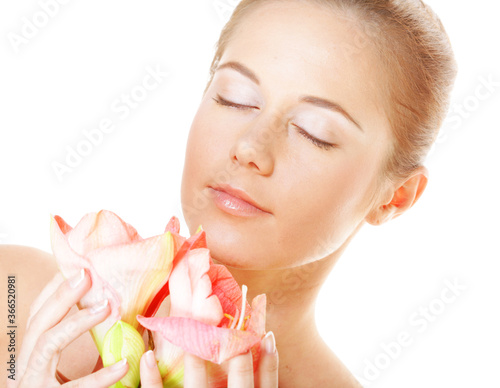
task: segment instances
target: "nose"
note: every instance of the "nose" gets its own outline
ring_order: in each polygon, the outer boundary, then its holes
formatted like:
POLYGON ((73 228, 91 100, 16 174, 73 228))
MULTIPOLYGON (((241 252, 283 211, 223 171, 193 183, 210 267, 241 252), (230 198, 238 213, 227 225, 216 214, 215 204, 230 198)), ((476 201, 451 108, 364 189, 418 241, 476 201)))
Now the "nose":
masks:
POLYGON ((247 168, 251 169, 264 176, 268 176, 273 173, 276 154, 276 139, 280 130, 279 126, 281 122, 277 117, 271 117, 267 118, 262 114, 249 124, 245 131, 236 139, 234 144, 230 151, 230 155, 231 161, 247 168))

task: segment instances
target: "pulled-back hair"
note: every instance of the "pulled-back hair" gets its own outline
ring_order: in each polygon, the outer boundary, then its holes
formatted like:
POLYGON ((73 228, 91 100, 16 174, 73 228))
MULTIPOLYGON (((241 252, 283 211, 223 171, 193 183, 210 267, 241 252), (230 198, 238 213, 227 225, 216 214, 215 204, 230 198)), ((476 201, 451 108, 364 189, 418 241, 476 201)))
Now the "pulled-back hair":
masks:
POLYGON ((404 179, 423 163, 426 156, 437 136, 448 109, 450 94, 457 71, 451 44, 440 20, 430 7, 417 0, 242 0, 234 10, 231 17, 224 27, 216 46, 216 51, 211 65, 209 81, 205 90, 208 89, 220 60, 237 27, 249 12, 261 5, 272 1, 309 3, 322 6, 350 19, 359 26, 375 49, 387 75, 386 93, 389 97, 384 108, 392 128, 393 138, 392 148, 386 158, 385 176, 392 180, 404 179))

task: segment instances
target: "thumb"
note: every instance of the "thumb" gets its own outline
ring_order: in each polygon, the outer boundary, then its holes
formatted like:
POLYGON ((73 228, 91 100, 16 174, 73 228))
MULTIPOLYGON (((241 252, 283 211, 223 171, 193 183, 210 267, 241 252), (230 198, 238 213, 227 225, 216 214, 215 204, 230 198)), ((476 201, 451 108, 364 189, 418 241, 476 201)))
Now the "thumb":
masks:
POLYGON ((141 388, 163 388, 162 380, 157 364, 154 353, 151 349, 142 355, 140 363, 140 368, 141 388))

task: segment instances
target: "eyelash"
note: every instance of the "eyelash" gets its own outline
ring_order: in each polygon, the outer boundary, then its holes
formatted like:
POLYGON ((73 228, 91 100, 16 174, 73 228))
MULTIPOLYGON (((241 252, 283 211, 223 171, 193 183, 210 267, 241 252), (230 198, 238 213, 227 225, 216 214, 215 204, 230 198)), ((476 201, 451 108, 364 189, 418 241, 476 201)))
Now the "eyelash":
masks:
POLYGON ((331 149, 336 147, 336 145, 322 141, 314 137, 307 132, 302 128, 294 124, 292 124, 293 126, 297 128, 298 132, 303 136, 309 140, 315 145, 320 148, 327 150, 331 149))
MULTIPOLYGON (((299 133, 314 144, 314 145, 318 147, 326 150, 331 149, 336 147, 336 145, 322 141, 314 137, 307 132, 302 128, 294 124, 291 124, 296 127, 299 133)), ((223 98, 219 95, 217 95, 217 98, 212 98, 217 104, 234 108, 242 110, 254 109, 256 107, 239 104, 233 103, 223 98)))
POLYGON ((244 105, 233 103, 227 100, 226 100, 219 95, 217 95, 217 98, 213 98, 213 99, 216 103, 220 105, 232 107, 243 110, 252 109, 256 108, 256 107, 244 105))

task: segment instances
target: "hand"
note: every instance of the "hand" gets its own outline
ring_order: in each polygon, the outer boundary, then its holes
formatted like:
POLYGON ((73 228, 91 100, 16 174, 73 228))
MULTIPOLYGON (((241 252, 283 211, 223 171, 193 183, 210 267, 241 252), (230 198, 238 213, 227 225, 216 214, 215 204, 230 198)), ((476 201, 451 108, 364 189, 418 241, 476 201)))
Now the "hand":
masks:
MULTIPOLYGON (((66 281, 58 273, 45 288, 32 306, 31 311, 16 367, 16 381, 8 387, 23 388, 35 388, 58 387, 62 382, 58 377, 57 367, 61 352, 66 346, 85 332, 106 319, 111 311, 106 301, 102 301, 91 308, 79 310, 76 314, 66 317, 71 307, 79 301, 91 287, 91 281, 86 271, 83 271, 75 277, 66 281)), ((86 387, 105 388, 117 382, 124 377, 128 370, 128 365, 122 361, 84 377, 65 383, 64 387, 86 387)))
MULTIPOLYGON (((259 364, 255 376, 253 372, 253 365, 251 353, 240 355, 229 360, 228 384, 228 388, 251 388, 255 387, 266 388, 278 388, 278 365, 279 361, 273 333, 269 332, 262 342, 259 364)), ((208 379, 205 360, 185 352, 184 359, 184 388, 208 388, 208 379)), ((156 362, 153 351, 151 350, 143 354, 140 364, 141 388, 162 388, 163 386, 160 374, 156 362)))

